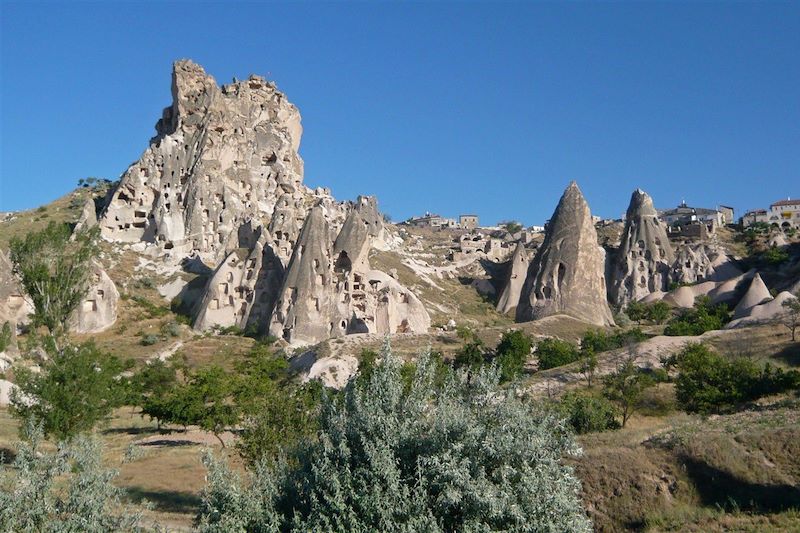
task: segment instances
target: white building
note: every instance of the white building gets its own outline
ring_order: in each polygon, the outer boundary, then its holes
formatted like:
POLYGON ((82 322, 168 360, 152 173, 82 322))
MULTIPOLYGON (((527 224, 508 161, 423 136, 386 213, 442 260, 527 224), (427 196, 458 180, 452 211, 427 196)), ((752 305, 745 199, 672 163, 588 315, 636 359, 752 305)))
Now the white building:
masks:
POLYGON ((784 228, 800 228, 800 200, 787 198, 786 200, 782 200, 771 204, 768 217, 768 222, 784 228))

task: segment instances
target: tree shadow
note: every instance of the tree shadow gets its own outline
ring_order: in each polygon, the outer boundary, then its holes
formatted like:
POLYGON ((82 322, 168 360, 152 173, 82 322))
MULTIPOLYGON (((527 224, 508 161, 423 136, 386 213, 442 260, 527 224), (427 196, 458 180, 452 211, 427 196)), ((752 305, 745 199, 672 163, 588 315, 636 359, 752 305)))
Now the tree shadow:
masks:
POLYGON ((154 446, 175 447, 197 446, 201 444, 195 441, 181 440, 162 439, 151 441, 138 443, 139 446, 156 447, 154 446))
POLYGON ((121 434, 124 435, 138 435, 147 434, 151 433, 156 434, 160 432, 155 428, 147 427, 121 427, 119 428, 108 428, 103 430, 102 433, 105 435, 121 434))
POLYGON ((738 478, 703 461, 684 456, 683 460, 687 473, 691 479, 704 505, 717 507, 727 510, 739 510, 749 512, 768 513, 781 512, 791 509, 800 507, 800 488, 790 485, 770 485, 754 483, 738 478))
POLYGON ((183 491, 155 490, 149 490, 136 486, 126 488, 127 494, 132 503, 140 504, 144 501, 150 502, 153 506, 154 510, 164 512, 174 513, 195 514, 201 504, 201 500, 200 496, 194 493, 183 491))
POLYGON ((4 446, 0 448, 0 464, 11 464, 15 461, 16 457, 16 452, 12 449, 4 446))
POLYGON ((789 365, 794 366, 800 366, 800 343, 796 343, 786 347, 777 353, 776 353, 774 357, 779 360, 789 365))

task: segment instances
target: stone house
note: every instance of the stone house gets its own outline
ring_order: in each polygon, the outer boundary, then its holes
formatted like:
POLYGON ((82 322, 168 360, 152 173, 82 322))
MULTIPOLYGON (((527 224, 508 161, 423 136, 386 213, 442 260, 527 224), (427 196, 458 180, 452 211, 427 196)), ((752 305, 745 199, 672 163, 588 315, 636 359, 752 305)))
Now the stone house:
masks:
POLYGON ((459 216, 459 227, 463 229, 467 229, 471 230, 477 228, 479 224, 479 220, 477 215, 468 214, 464 214, 459 216))
POLYGON ((741 223, 744 228, 749 227, 757 223, 768 223, 768 213, 766 209, 755 209, 746 212, 741 219, 741 223))
POLYGON ((800 200, 787 198, 786 200, 781 200, 771 204, 768 216, 768 222, 772 225, 777 225, 784 229, 793 228, 800 228, 800 200))

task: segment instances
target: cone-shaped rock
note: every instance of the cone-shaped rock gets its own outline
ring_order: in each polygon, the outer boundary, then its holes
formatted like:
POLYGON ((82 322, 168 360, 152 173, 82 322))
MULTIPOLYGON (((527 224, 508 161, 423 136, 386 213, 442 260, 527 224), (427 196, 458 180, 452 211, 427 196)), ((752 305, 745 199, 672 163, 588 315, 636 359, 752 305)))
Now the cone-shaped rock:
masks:
POLYGON ((610 293, 611 301, 619 305, 624 305, 631 301, 636 301, 655 291, 663 291, 668 289, 671 269, 675 257, 669 241, 664 224, 659 220, 651 198, 648 194, 639 189, 633 192, 626 216, 626 222, 619 249, 612 267, 610 293))
POLYGON ((517 308, 519 301, 521 292, 524 285, 530 262, 524 246, 521 242, 518 243, 512 256, 508 271, 508 275, 497 305, 497 311, 504 314, 513 311, 517 308))
POLYGON ((733 311, 733 318, 737 319, 748 315, 752 308, 772 299, 773 298, 763 281, 760 274, 756 273, 752 280, 748 289, 733 311))
POLYGON ((328 337, 333 328, 329 318, 334 315, 335 302, 331 301, 333 293, 329 226, 323 215, 322 208, 318 206, 312 209, 303 226, 296 246, 291 258, 283 285, 270 323, 270 333, 294 344, 313 344, 328 337))
POLYGON ((565 314, 586 322, 598 325, 614 324, 607 300, 605 277, 605 252, 598 244, 596 232, 589 207, 576 183, 572 182, 565 191, 548 225, 544 241, 529 270, 521 295, 516 314, 516 321, 522 322, 559 314, 565 314))

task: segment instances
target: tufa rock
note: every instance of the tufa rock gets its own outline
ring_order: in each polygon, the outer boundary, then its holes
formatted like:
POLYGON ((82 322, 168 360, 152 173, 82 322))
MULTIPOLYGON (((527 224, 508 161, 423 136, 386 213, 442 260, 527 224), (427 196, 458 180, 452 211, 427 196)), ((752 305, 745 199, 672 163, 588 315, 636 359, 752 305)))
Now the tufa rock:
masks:
POLYGON ((237 246, 238 229, 248 221, 267 226, 291 243, 305 215, 304 203, 314 193, 302 186, 303 162, 297 152, 302 132, 299 112, 273 84, 257 76, 221 88, 199 65, 187 60, 175 62, 173 69, 173 104, 166 108, 156 127, 157 133, 140 159, 125 172, 100 220, 101 234, 109 241, 157 243, 161 249, 185 255, 194 250, 216 264, 237 246))
POLYGON ((516 313, 516 320, 520 322, 537 319, 557 314, 564 314, 591 324, 602 325, 613 325, 612 314, 607 301, 605 278, 605 252, 598 244, 598 240, 588 205, 576 183, 572 182, 565 191, 547 227, 544 241, 530 267, 520 298, 516 313))
POLYGON ((774 299, 763 281, 760 274, 756 273, 752 279, 749 287, 747 291, 733 310, 733 319, 742 318, 749 315, 750 311, 755 307, 774 299))
POLYGON ((527 252, 521 241, 516 246, 508 268, 508 275, 496 307, 497 311, 504 314, 512 312, 517 308, 522 290, 530 263, 527 252))
POLYGON ((666 291, 669 285, 671 267, 674 261, 674 254, 664 225, 659 219, 651 197, 641 189, 637 189, 632 195, 626 216, 626 220, 620 246, 613 265, 609 290, 611 302, 623 306, 632 301, 638 300, 655 291, 666 291))
POLYGON ((95 262, 92 266, 91 282, 83 301, 73 312, 69 319, 69 330, 79 333, 94 333, 106 330, 116 322, 119 293, 114 283, 101 266, 95 262))

